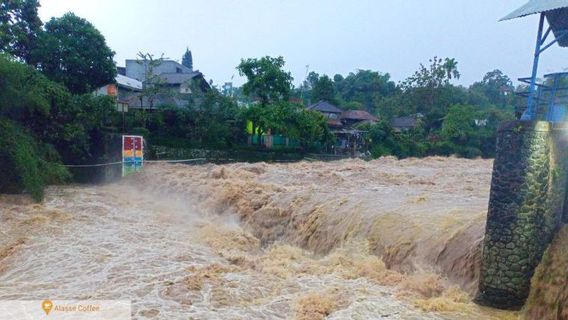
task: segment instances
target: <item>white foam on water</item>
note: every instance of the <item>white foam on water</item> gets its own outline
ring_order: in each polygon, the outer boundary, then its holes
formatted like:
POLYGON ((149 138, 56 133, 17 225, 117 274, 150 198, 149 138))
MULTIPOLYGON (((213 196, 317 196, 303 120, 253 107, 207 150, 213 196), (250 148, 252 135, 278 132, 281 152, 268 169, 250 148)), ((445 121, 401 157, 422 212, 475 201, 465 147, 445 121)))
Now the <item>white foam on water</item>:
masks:
POLYGON ((491 162, 440 158, 398 161, 389 158, 371 162, 352 160, 333 163, 259 164, 232 164, 220 166, 153 165, 139 176, 108 186, 69 186, 49 188, 45 202, 41 206, 9 197, 0 198, 0 300, 35 299, 131 299, 135 319, 284 319, 326 316, 330 319, 420 319, 509 318, 514 315, 479 308, 443 295, 452 282, 467 288, 476 278, 469 278, 473 273, 475 246, 469 243, 459 250, 452 244, 469 239, 478 240, 487 202, 491 162), (433 283, 408 276, 401 272, 442 274, 433 283), (421 304, 415 301, 445 298, 452 307, 445 311, 443 302, 431 312, 431 302, 421 304), (407 280, 418 281, 418 286, 436 286, 425 294, 407 280), (461 275, 457 267, 466 268, 461 275))

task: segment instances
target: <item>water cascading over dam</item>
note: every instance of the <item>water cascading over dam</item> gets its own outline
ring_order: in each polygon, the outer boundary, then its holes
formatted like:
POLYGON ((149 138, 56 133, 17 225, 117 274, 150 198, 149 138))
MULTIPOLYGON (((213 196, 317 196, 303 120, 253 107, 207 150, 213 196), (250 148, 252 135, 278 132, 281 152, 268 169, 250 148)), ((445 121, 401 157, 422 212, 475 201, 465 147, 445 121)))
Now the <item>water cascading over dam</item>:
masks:
POLYGON ((174 165, 150 164, 140 173, 115 184, 100 186, 74 186, 50 187, 44 204, 34 204, 22 197, 0 196, 0 299, 132 299, 134 319, 208 319, 231 318, 258 319, 352 319, 513 319, 516 313, 495 311, 477 306, 471 302, 479 276, 480 250, 486 215, 492 160, 475 160, 435 157, 425 159, 399 160, 388 158, 367 162, 359 160, 281 164, 174 165))

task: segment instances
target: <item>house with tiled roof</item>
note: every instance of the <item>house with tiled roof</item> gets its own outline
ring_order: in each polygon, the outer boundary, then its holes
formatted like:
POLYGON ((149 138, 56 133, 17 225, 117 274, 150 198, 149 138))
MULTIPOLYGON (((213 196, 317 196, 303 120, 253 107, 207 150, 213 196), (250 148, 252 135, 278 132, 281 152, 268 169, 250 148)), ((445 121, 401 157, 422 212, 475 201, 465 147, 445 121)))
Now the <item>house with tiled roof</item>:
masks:
POLYGON ((328 120, 328 124, 332 129, 339 128, 349 128, 355 125, 360 123, 369 122, 373 123, 378 121, 379 119, 366 111, 362 110, 344 110, 326 101, 320 101, 307 107, 308 110, 318 111, 324 115, 328 120))
POLYGON ((323 114, 328 120, 328 124, 330 128, 338 127, 342 127, 343 125, 341 121, 341 115, 343 112, 343 110, 332 104, 326 101, 320 101, 307 107, 307 109, 319 112, 323 114))
MULTIPOLYGON (((135 108, 145 104, 145 108, 157 106, 161 104, 167 104, 181 106, 187 105, 187 98, 193 93, 193 90, 198 90, 204 93, 211 89, 209 84, 205 79, 203 74, 198 70, 194 70, 175 61, 166 59, 159 62, 159 64, 152 66, 152 74, 158 77, 159 84, 168 89, 166 94, 162 94, 156 97, 149 107, 144 103, 143 99, 139 99, 140 103, 130 106, 135 108)), ((138 80, 144 85, 147 85, 148 79, 146 79, 150 67, 148 61, 136 59, 125 59, 125 66, 118 69, 119 73, 123 73, 126 77, 138 80)))
POLYGON ((424 117, 421 113, 416 114, 408 116, 394 118, 391 122, 391 126, 395 132, 399 133, 401 132, 405 132, 414 129, 419 125, 420 119, 424 117))
POLYGON ((336 136, 336 143, 330 151, 336 154, 350 154, 355 155, 362 152, 366 149, 366 143, 364 139, 364 135, 365 131, 358 129, 357 125, 365 123, 374 123, 378 121, 378 118, 363 110, 344 110, 326 101, 320 101, 307 107, 307 109, 322 113, 328 120, 328 125, 331 131, 336 136))
POLYGON ((341 120, 344 126, 350 127, 354 125, 366 122, 374 123, 378 121, 379 119, 368 112, 363 110, 345 110, 341 115, 341 120))

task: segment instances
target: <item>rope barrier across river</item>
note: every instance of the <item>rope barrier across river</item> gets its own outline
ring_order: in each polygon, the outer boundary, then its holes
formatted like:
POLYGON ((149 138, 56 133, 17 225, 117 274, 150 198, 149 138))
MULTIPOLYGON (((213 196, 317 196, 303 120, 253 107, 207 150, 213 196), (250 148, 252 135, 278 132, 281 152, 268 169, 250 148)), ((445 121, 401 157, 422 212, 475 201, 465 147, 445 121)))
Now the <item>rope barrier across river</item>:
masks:
MULTIPOLYGON (((74 168, 95 167, 99 167, 115 165, 121 165, 125 163, 132 163, 136 161, 117 161, 119 162, 114 162, 94 164, 83 164, 79 165, 79 164, 75 165, 71 164, 63 165, 66 167, 74 168)), ((144 163, 173 163, 192 162, 205 161, 208 159, 204 158, 196 158, 194 159, 189 159, 167 160, 147 160, 141 161, 144 163)))

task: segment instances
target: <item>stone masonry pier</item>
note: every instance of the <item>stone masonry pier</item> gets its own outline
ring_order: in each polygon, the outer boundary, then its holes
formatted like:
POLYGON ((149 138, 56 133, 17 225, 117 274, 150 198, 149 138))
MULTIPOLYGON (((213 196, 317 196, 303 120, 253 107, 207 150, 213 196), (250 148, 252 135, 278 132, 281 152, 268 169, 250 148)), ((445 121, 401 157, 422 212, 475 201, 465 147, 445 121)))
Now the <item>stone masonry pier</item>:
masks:
POLYGON ((564 205, 566 196, 567 168, 568 129, 547 122, 513 121, 502 124, 499 130, 497 141, 497 150, 493 172, 485 236, 483 250, 479 290, 476 300, 479 304, 506 309, 516 309, 522 306, 529 294, 531 278, 544 253, 564 219, 564 205))

